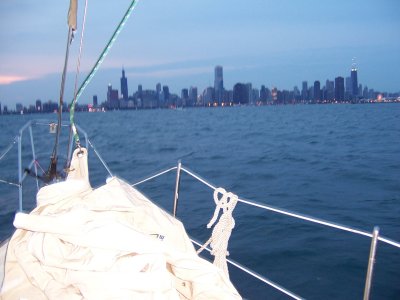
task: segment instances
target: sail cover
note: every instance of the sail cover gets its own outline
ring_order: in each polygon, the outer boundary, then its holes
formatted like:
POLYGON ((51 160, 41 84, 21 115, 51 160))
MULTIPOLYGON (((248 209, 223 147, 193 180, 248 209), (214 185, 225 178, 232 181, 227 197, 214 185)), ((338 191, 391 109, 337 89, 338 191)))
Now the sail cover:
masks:
POLYGON ((93 190, 89 184, 87 166, 87 153, 85 149, 83 154, 74 153, 71 165, 72 171, 65 182, 58 183, 44 187, 37 193, 37 207, 29 214, 17 213, 13 224, 17 229, 9 243, 5 268, 5 276, 0 295, 2 299, 160 299, 240 299, 241 297, 223 272, 212 264, 198 256, 181 222, 174 218, 154 204, 141 193, 119 178, 113 177, 104 185, 93 190))
POLYGON ((70 5, 68 13, 68 25, 71 29, 75 31, 77 27, 77 0, 70 0, 70 5))

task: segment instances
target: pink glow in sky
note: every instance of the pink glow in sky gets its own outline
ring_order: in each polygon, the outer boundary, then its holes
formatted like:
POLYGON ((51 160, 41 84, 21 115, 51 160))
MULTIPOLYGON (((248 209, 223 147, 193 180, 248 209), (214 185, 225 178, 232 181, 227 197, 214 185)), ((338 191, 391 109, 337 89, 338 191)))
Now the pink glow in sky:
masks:
MULTIPOLYGON (((359 82, 378 91, 399 92, 400 88, 399 74, 400 66, 400 17, 400 0, 343 0, 331 1, 309 0, 300 1, 284 0, 269 1, 261 0, 248 1, 210 0, 197 1, 177 0, 166 1, 152 0, 142 0, 137 6, 102 67, 86 91, 85 99, 89 99, 96 93, 102 102, 109 82, 118 89, 122 66, 127 71, 130 94, 134 92, 140 83, 145 88, 154 89, 157 82, 170 86, 170 90, 179 94, 181 89, 196 85, 200 91, 213 83, 213 67, 221 64, 224 68, 224 86, 229 89, 237 82, 252 82, 254 87, 267 86, 276 86, 280 89, 291 89, 305 80, 309 82, 331 80, 338 76, 349 76, 353 56, 357 57, 359 82)), ((37 99, 57 99, 65 51, 67 29, 66 18, 69 1, 51 1, 1 0, 0 5, 0 41, 0 103, 12 105, 16 102, 31 103, 37 99)), ((129 4, 129 0, 112 1, 89 1, 82 61, 82 79, 93 64, 111 35, 129 4)), ((73 82, 80 31, 72 45, 69 69, 71 73, 67 82, 67 94, 73 82)), ((83 10, 84 2, 79 0, 79 9, 83 10)))

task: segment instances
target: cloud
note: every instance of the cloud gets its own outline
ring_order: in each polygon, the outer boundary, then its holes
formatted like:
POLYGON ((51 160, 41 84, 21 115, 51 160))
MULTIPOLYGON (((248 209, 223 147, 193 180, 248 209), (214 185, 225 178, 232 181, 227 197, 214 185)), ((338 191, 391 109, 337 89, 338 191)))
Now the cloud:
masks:
POLYGON ((14 83, 19 81, 23 81, 28 79, 27 77, 19 76, 10 76, 0 75, 0 85, 6 85, 14 83))
POLYGON ((9 84, 14 82, 39 79, 52 74, 57 73, 61 74, 62 70, 63 62, 63 58, 55 55, 30 55, 20 56, 17 54, 11 54, 3 56, 1 61, 0 80, 0 84, 9 84))

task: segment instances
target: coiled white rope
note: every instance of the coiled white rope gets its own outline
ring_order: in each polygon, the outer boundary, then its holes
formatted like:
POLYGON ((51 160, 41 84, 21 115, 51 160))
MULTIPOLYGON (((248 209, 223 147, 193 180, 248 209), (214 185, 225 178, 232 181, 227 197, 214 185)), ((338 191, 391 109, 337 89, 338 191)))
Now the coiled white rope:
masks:
POLYGON ((213 195, 216 206, 213 217, 207 225, 207 228, 211 228, 217 220, 220 210, 222 210, 222 214, 213 229, 210 239, 201 247, 197 251, 198 254, 206 248, 210 243, 211 253, 215 258, 213 263, 225 273, 229 279, 229 274, 226 257, 229 255, 228 249, 228 243, 232 230, 235 226, 235 221, 232 215, 233 210, 237 204, 238 196, 221 188, 216 188, 213 195))

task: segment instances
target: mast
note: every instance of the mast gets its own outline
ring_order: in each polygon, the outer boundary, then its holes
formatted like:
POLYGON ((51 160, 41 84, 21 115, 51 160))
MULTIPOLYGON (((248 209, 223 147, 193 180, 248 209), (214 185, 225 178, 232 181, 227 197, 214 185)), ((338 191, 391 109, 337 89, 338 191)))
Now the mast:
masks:
POLYGON ((61 82, 59 102, 58 111, 58 118, 56 135, 53 150, 50 161, 50 165, 45 175, 47 183, 59 177, 59 172, 57 172, 58 150, 59 139, 61 131, 62 113, 64 102, 64 94, 66 77, 68 62, 70 44, 72 43, 74 37, 74 33, 76 29, 77 21, 77 0, 70 0, 70 5, 68 15, 68 27, 67 42, 66 51, 63 70, 61 82))

